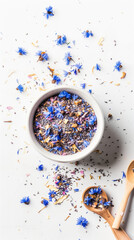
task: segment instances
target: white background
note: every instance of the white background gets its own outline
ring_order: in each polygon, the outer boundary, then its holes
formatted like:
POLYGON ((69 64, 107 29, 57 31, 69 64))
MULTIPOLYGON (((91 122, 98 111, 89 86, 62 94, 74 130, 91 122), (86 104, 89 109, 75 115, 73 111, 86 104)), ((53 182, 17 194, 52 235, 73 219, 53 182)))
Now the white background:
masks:
MULTIPOLYGON (((134 5, 132 0, 114 0, 110 1, 88 0, 68 0, 46 1, 40 0, 36 1, 28 0, 19 1, 15 0, 10 1, 0 0, 0 71, 1 75, 0 80, 0 88, 1 92, 0 97, 1 122, 0 181, 0 239, 5 240, 9 239, 20 240, 59 240, 63 239, 78 240, 78 239, 85 240, 87 239, 94 240, 106 239, 113 240, 114 237, 107 223, 104 221, 99 222, 98 216, 87 211, 84 207, 80 208, 82 193, 86 187, 96 184, 101 185, 113 200, 114 207, 111 212, 114 216, 122 197, 125 184, 124 179, 115 186, 112 180, 123 177, 121 171, 126 171, 129 162, 134 159, 134 95, 132 91, 134 86, 134 38, 133 27, 134 17, 133 13, 134 5), (50 183, 53 177, 54 163, 43 157, 30 145, 29 139, 27 133, 27 115, 33 101, 43 93, 38 87, 43 81, 47 90, 51 79, 47 68, 48 63, 37 62, 36 52, 39 50, 47 50, 49 57, 49 64, 58 73, 63 81, 63 70, 68 69, 63 60, 66 51, 70 51, 75 62, 79 62, 83 64, 83 68, 78 76, 72 76, 66 79, 66 84, 78 86, 83 82, 87 83, 86 91, 91 88, 94 96, 99 103, 104 113, 106 124, 106 128, 102 142, 97 148, 104 152, 101 154, 93 153, 89 158, 78 165, 80 171, 84 166, 85 172, 85 178, 81 179, 78 186, 80 190, 78 193, 70 193, 78 206, 78 212, 71 211, 71 216, 67 221, 63 220, 69 215, 70 204, 67 200, 59 206, 49 205, 47 209, 38 214, 38 210, 42 207, 41 202, 41 197, 46 196, 48 191, 45 186, 46 178, 48 174, 50 183), (56 46, 55 42, 56 34, 67 35, 67 40, 72 48, 68 49, 67 46, 56 46), (114 65, 119 59, 122 63, 123 67, 122 71, 127 73, 126 78, 121 80, 121 72, 113 71, 114 65), (76 226, 77 218, 81 216, 88 218, 89 224, 86 229, 80 226, 76 226), (48 20, 43 17, 43 13, 49 5, 53 6, 55 15, 48 20), (29 206, 23 205, 19 202, 22 197, 30 195, 31 203, 29 206), (94 37, 87 39, 83 38, 82 32, 87 29, 92 30, 94 37), (24 47, 28 52, 28 56, 19 56, 16 52, 18 47, 24 47), (17 81, 25 86, 25 92, 21 94, 16 89, 18 85, 17 81), (92 73, 92 67, 97 63, 101 65, 101 71, 92 73), (39 163, 43 163, 45 167, 43 173, 36 170, 39 163), (99 176, 98 169, 103 168, 106 175, 99 180, 99 176), (38 76, 36 80, 28 78, 28 75, 34 73, 38 76), (98 42, 101 37, 104 37, 103 47, 99 46, 98 42), (108 113, 112 113, 113 119, 107 122, 107 117, 108 113), (38 40, 39 47, 32 46, 38 40), (93 157, 94 165, 92 168, 90 161, 93 157), (90 180, 89 175, 93 173, 94 179, 90 180), (5 123, 6 120, 12 120, 12 123, 5 123), (16 154, 18 149, 21 149, 19 155, 16 154), (108 165, 104 162, 108 159, 109 161, 108 165), (7 110, 10 105, 13 109, 7 110), (109 171, 111 176, 106 176, 109 171), (71 41, 75 40, 75 46, 71 41), (118 82, 121 86, 115 86, 118 82), (97 230, 97 225, 101 225, 97 230)), ((131 238, 134 239, 134 230, 133 226, 134 218, 134 194, 132 193, 124 219, 124 224, 122 225, 131 238)), ((73 170, 75 166, 74 164, 60 164, 61 168, 63 166, 73 170)))

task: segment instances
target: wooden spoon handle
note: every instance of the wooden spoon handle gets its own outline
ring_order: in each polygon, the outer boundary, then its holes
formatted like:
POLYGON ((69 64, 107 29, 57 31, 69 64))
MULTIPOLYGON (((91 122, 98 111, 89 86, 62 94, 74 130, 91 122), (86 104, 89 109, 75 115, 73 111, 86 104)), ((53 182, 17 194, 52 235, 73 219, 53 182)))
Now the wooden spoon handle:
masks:
POLYGON ((108 210, 103 215, 102 217, 106 218, 105 219, 109 224, 114 235, 117 240, 131 240, 125 231, 121 228, 117 229, 113 229, 112 226, 114 221, 114 217, 112 216, 108 210))
POLYGON ((128 199, 131 191, 132 191, 133 187, 128 183, 126 183, 125 193, 120 205, 118 210, 114 221, 112 227, 115 229, 119 229, 120 225, 121 222, 124 214, 128 199))
POLYGON ((117 229, 113 229, 111 225, 111 228, 113 232, 113 233, 115 236, 117 240, 132 240, 130 238, 122 228, 117 229))

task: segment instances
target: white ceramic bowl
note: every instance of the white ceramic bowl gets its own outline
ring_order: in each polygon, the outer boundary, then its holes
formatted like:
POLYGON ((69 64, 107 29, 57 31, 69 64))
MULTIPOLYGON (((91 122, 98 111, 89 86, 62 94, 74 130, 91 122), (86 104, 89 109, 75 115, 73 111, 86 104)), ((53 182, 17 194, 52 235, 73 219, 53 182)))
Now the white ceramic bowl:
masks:
POLYGON ((81 160, 86 157, 92 152, 93 152, 99 143, 102 137, 104 130, 104 118, 101 110, 98 104, 95 99, 94 99, 90 93, 86 92, 86 90, 82 90, 77 88, 62 85, 62 86, 54 88, 52 88, 46 91, 41 97, 36 100, 29 114, 28 123, 28 127, 31 140, 31 142, 36 149, 45 157, 58 162, 73 162, 81 160), (78 95, 90 104, 94 110, 97 117, 97 129, 94 136, 91 141, 89 146, 80 152, 70 155, 66 155, 64 156, 55 154, 45 150, 39 143, 36 138, 34 134, 33 127, 33 120, 35 112, 39 105, 46 99, 64 90, 68 92, 73 93, 78 95))

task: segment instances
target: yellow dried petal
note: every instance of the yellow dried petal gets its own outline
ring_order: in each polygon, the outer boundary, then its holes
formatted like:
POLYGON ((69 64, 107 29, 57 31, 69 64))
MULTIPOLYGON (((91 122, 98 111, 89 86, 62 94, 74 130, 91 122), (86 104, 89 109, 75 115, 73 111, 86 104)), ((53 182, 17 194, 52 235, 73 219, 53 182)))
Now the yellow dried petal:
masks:
POLYGON ((72 146, 73 151, 76 152, 76 150, 79 151, 79 150, 74 143, 72 146))
POLYGON ((72 127, 76 128, 77 126, 77 124, 72 124, 72 127))
POLYGON ((34 72, 33 74, 29 74, 28 77, 32 77, 36 75, 34 72))
POLYGON ((47 189, 48 188, 53 191, 54 189, 54 191, 58 191, 58 190, 55 186, 51 185, 47 185, 47 189))
POLYGON ((39 213, 47 207, 45 205, 43 208, 38 211, 38 213, 39 213))
POLYGON ((51 137, 49 137, 45 139, 44 142, 49 142, 50 138, 51 137))
POLYGON ((77 112, 75 113, 77 117, 81 116, 81 112, 77 112))
POLYGON ((48 123, 45 127, 46 130, 49 129, 50 125, 48 123))
POLYGON ((98 45, 103 46, 103 43, 104 39, 105 38, 101 37, 98 43, 98 45))
POLYGON ((41 197, 41 199, 44 199, 48 201, 50 200, 47 198, 41 197))
POLYGON ((95 67, 93 65, 92 69, 92 73, 94 73, 94 69, 95 67))
POLYGON ((47 90, 41 87, 39 87, 39 90, 41 91, 45 91, 47 90))
POLYGON ((80 103, 82 103, 82 99, 80 99, 73 102, 75 103, 73 104, 78 105, 80 103))
POLYGON ((65 222, 70 216, 69 214, 65 219, 65 222))
POLYGON ((58 204, 62 203, 68 196, 69 195, 65 195, 60 198, 55 202, 54 203, 55 205, 58 204))
POLYGON ((67 124, 68 120, 69 119, 64 119, 64 123, 67 124))

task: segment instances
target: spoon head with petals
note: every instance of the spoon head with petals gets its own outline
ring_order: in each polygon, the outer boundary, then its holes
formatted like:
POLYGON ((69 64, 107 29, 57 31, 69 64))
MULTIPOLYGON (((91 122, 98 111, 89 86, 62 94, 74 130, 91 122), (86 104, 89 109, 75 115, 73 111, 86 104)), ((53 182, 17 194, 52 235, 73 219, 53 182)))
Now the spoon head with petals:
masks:
MULTIPOLYGON (((82 201, 85 207, 89 210, 93 212, 99 214, 97 215, 102 215, 103 211, 104 212, 108 210, 105 208, 99 209, 101 208, 95 208, 91 206, 86 204, 85 202, 84 204, 84 201, 89 192, 91 188, 99 188, 96 186, 90 186, 92 187, 88 187, 83 193, 82 197, 82 201)), ((108 200, 108 198, 104 190, 101 188, 102 192, 101 191, 101 195, 107 202, 108 200)))

